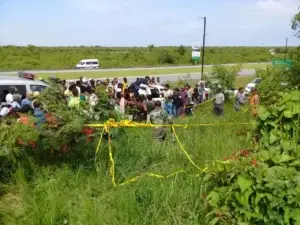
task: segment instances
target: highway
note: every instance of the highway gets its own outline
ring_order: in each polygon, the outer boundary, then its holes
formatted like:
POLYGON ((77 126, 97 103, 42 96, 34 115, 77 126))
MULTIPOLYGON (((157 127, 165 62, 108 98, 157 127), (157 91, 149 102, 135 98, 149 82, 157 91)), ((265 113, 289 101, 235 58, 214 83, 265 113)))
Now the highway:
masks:
MULTIPOLYGON (((201 67, 202 66, 168 66, 166 67, 151 67, 131 68, 122 68, 98 69, 77 69, 57 70, 27 70, 25 71, 30 71, 36 73, 48 73, 46 74, 53 73, 73 73, 92 72, 97 72, 122 71, 129 71, 148 70, 155 70, 174 69, 194 68, 199 68, 199 72, 201 67)), ((18 71, 6 71, 8 72, 2 71, 1 70, 0 75, 10 75, 17 74, 18 71)), ((266 65, 267 64, 272 64, 270 63, 245 63, 242 65, 257 65, 262 64, 266 65)), ((235 63, 233 64, 220 64, 222 65, 231 66, 238 65, 235 63)), ((215 65, 205 65, 204 67, 208 68, 213 66, 215 65)), ((163 76, 165 75, 160 75, 163 76)))
MULTIPOLYGON (((154 78, 160 77, 161 82, 164 83, 169 81, 170 82, 175 82, 179 80, 187 80, 185 81, 194 80, 199 80, 200 78, 201 73, 181 73, 179 74, 167 74, 155 75, 151 76, 150 74, 150 77, 156 77, 154 78)), ((238 74, 238 76, 251 76, 255 75, 255 69, 243 69, 245 70, 241 70, 238 74)), ((145 77, 143 76, 128 76, 127 78, 129 83, 131 83, 135 81, 138 78, 145 77)), ((117 77, 120 81, 124 78, 122 77, 117 77)), ((72 82, 77 80, 68 80, 68 82, 72 82)), ((103 80, 105 78, 100 78, 98 79, 103 80)), ((95 80, 97 80, 96 78, 92 78, 95 80)), ((110 80, 112 79, 111 77, 110 80)))

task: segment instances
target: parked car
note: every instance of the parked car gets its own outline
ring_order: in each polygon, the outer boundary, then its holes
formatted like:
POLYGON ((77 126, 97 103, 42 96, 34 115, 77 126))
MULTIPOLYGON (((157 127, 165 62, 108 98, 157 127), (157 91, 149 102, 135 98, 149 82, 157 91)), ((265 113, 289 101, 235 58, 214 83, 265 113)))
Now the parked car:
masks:
POLYGON ((75 67, 77 69, 95 69, 99 68, 99 63, 98 59, 84 59, 80 61, 75 67))
POLYGON ((262 80, 262 78, 255 78, 253 81, 248 84, 247 85, 245 88, 245 94, 248 95, 249 95, 252 89, 253 88, 257 87, 257 86, 262 80))
POLYGON ((30 91, 35 92, 40 92, 49 86, 47 84, 41 81, 32 79, 32 76, 27 75, 31 73, 21 72, 23 73, 18 73, 18 76, 0 76, 0 103, 2 103, 6 102, 6 96, 9 92, 9 88, 11 87, 15 87, 18 91, 21 96, 22 99, 26 97, 26 93, 30 91), (25 76, 21 75, 24 74, 25 76))

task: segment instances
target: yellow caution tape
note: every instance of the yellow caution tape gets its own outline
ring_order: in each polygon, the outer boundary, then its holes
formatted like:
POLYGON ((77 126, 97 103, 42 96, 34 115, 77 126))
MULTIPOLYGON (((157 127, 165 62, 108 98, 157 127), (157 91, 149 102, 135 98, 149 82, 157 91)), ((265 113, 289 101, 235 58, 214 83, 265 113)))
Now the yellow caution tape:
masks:
POLYGON ((104 127, 100 135, 99 141, 96 148, 96 154, 97 154, 100 148, 102 141, 103 135, 105 130, 104 127))
POLYGON ((146 123, 140 123, 128 120, 122 120, 119 122, 117 122, 113 119, 109 119, 108 121, 103 124, 90 124, 86 125, 86 126, 94 128, 99 128, 104 127, 107 133, 108 126, 110 128, 127 127, 146 128, 146 127, 150 128, 165 127, 185 127, 183 128, 191 127, 210 126, 225 126, 244 125, 252 125, 252 123, 230 123, 212 124, 213 123, 205 124, 206 123, 200 124, 171 124, 157 125, 146 123))
MULTIPOLYGON (((113 118, 102 124, 90 124, 86 126, 97 128, 102 127, 104 128, 101 132, 100 137, 96 150, 96 154, 98 153, 100 148, 103 137, 104 132, 108 133, 108 146, 110 165, 110 174, 112 182, 114 187, 121 186, 138 181, 141 178, 145 176, 161 179, 166 179, 174 176, 179 173, 183 173, 185 171, 182 169, 168 175, 162 175, 148 172, 134 177, 127 180, 120 184, 116 185, 115 174, 115 164, 113 156, 112 145, 112 141, 110 135, 110 128, 125 127, 147 127, 151 128, 160 127, 171 127, 177 142, 181 150, 185 155, 189 162, 195 167, 203 173, 207 171, 208 167, 201 168, 197 165, 195 163, 190 156, 181 143, 175 130, 175 127, 181 127, 186 128, 189 126, 193 127, 200 126, 215 126, 246 125, 251 125, 251 123, 236 123, 214 124, 184 124, 162 125, 156 125, 144 123, 139 123, 133 122, 129 120, 123 120, 117 123, 113 118)), ((214 162, 220 162, 226 164, 230 163, 230 161, 218 161, 218 160, 214 162)))
POLYGON ((108 133, 108 140, 109 156, 110 162, 111 164, 110 169, 110 173, 112 181, 113 186, 117 187, 115 186, 117 186, 115 180, 115 165, 112 153, 111 140, 110 133, 108 133))
POLYGON ((194 162, 184 148, 177 135, 174 127, 172 125, 172 130, 179 146, 180 148, 183 152, 192 165, 198 169, 201 170, 201 168, 194 163, 194 162))

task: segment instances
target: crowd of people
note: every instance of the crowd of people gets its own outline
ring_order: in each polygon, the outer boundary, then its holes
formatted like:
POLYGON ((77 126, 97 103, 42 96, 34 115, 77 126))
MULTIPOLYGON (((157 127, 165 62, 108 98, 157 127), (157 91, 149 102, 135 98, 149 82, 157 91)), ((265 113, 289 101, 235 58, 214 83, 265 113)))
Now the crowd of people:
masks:
MULTIPOLYGON (((170 118, 184 116, 192 116, 194 106, 202 102, 208 98, 203 81, 193 87, 188 84, 184 85, 184 87, 171 89, 168 84, 162 84, 159 78, 155 79, 148 76, 144 78, 139 78, 134 82, 129 85, 126 77, 121 81, 116 78, 111 81, 109 79, 103 80, 95 80, 82 77, 78 80, 74 82, 70 82, 55 80, 60 87, 61 94, 64 98, 69 110, 81 110, 83 105, 91 111, 96 107, 99 102, 100 93, 96 90, 100 87, 104 89, 106 93, 101 93, 106 95, 107 107, 115 109, 123 119, 127 114, 134 121, 140 122, 145 121, 150 122, 155 124, 166 123, 170 118), (161 92, 156 87, 158 86, 164 87, 161 92), (146 86, 146 91, 142 88, 146 86), (149 88, 152 87, 151 92, 149 88)), ((6 103, 1 106, 0 117, 4 117, 16 113, 30 113, 37 118, 37 124, 45 122, 47 113, 43 108, 43 103, 39 101, 39 92, 28 92, 23 99, 15 87, 10 87, 9 92, 6 96, 6 103)), ((225 97, 220 88, 214 98, 214 111, 216 115, 220 116, 224 114, 224 107, 225 97)), ((244 89, 241 87, 235 97, 236 101, 234 107, 238 112, 244 105, 247 100, 244 93, 244 89)), ((256 115, 259 100, 256 89, 253 89, 253 96, 250 100, 250 104, 253 105, 252 109, 252 113, 256 115)))
POLYGON ((193 88, 187 83, 182 89, 177 88, 171 89, 169 85, 161 83, 159 77, 156 80, 147 76, 144 78, 139 78, 134 82, 129 85, 126 77, 121 82, 116 78, 111 81, 109 79, 102 81, 89 80, 81 77, 78 81, 67 84, 63 83, 64 95, 68 102, 68 105, 70 109, 74 108, 79 109, 82 101, 87 101, 91 107, 97 105, 99 96, 95 94, 97 87, 105 87, 107 98, 107 102, 109 106, 114 108, 119 112, 121 116, 131 115, 133 120, 138 122, 145 121, 152 122, 151 113, 157 106, 159 100, 162 109, 166 112, 169 118, 183 116, 191 116, 193 107, 197 103, 201 103, 205 98, 204 87, 203 83, 193 88), (162 91, 159 90, 158 86, 162 87, 162 91))

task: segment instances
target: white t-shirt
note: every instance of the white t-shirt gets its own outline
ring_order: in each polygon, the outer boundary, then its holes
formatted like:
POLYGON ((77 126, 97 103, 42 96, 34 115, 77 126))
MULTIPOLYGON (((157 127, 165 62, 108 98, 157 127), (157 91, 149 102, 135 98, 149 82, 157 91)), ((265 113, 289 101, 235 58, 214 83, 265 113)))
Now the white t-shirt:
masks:
POLYGON ((173 95, 173 91, 169 89, 170 90, 164 91, 163 92, 164 98, 166 99, 173 95))
POLYGON ((223 93, 218 93, 217 95, 216 93, 215 99, 215 103, 218 104, 223 104, 225 100, 225 97, 223 93))

